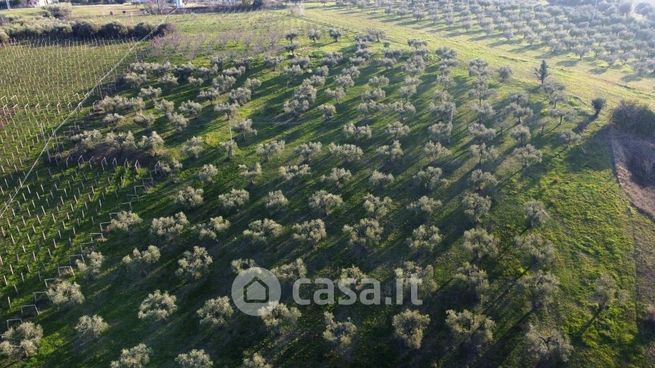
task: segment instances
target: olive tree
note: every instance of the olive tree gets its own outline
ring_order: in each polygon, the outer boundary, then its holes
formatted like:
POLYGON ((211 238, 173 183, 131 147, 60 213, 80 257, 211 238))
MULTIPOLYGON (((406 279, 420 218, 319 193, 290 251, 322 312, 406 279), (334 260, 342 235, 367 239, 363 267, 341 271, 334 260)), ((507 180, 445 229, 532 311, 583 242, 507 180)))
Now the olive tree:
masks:
POLYGON ((205 147, 203 137, 192 137, 184 143, 182 147, 182 151, 188 156, 198 159, 200 154, 204 151, 205 147))
POLYGON ((206 164, 198 171, 197 176, 200 181, 206 184, 210 184, 214 182, 214 178, 218 175, 218 169, 212 164, 206 164))
POLYGON ((393 204, 393 200, 388 197, 384 197, 380 198, 369 193, 364 196, 364 201, 363 206, 368 215, 374 218, 379 219, 383 218, 391 211, 393 204))
POLYGON ((392 325, 394 328, 394 336, 402 341, 405 345, 411 349, 420 349, 421 347, 425 331, 430 322, 430 317, 426 314, 422 314, 415 310, 406 309, 393 317, 392 325))
POLYGON ((518 249, 521 250, 521 257, 524 264, 531 270, 536 271, 540 269, 549 267, 555 259, 555 250, 553 244, 539 235, 535 234, 529 234, 524 236, 517 236, 515 239, 515 243, 518 249))
POLYGON ((432 250, 437 244, 441 242, 442 238, 440 231, 438 227, 433 225, 431 226, 422 224, 418 227, 412 231, 412 235, 406 241, 410 248, 417 250, 420 249, 425 249, 432 250))
POLYGON ((348 355, 352 348, 357 331, 356 325, 349 320, 341 322, 335 320, 334 315, 330 312, 324 312, 325 329, 322 335, 325 340, 335 349, 337 353, 343 356, 348 355))
POLYGON ((226 210, 231 210, 240 208, 244 206, 250 199, 250 195, 248 191, 241 189, 237 189, 233 188, 229 192, 218 195, 218 200, 219 206, 226 210))
POLYGON ((424 169, 422 169, 415 174, 413 178, 420 184, 426 188, 430 190, 434 190, 440 186, 448 184, 448 179, 443 178, 443 171, 440 167, 429 166, 424 169))
POLYGON ((480 169, 475 169, 471 174, 469 181, 476 191, 481 192, 494 187, 498 184, 498 180, 496 178, 492 173, 484 171, 480 169))
POLYGON ((324 222, 320 219, 316 219, 297 224, 292 225, 293 235, 292 234, 293 239, 301 242, 310 244, 315 245, 322 240, 327 238, 327 235, 324 222))
POLYGON ((85 298, 81 291, 80 285, 66 281, 59 281, 51 284, 46 292, 46 294, 53 304, 58 307, 67 306, 71 306, 77 304, 82 304, 85 300, 85 298))
POLYGON ((81 273, 88 279, 94 279, 100 274, 103 263, 105 258, 103 254, 95 251, 92 251, 86 255, 83 260, 77 259, 76 261, 76 265, 80 273, 81 273))
POLYGON ((187 208, 192 208, 197 207, 203 204, 203 194, 204 192, 202 188, 196 189, 188 185, 187 187, 179 191, 176 195, 175 199, 177 203, 187 208))
POLYGON ((185 251, 182 258, 178 260, 178 268, 176 271, 176 276, 190 280, 199 280, 207 273, 210 267, 213 262, 213 258, 208 253, 206 249, 202 247, 194 246, 192 251, 185 251))
POLYGON ((4 355, 13 360, 22 360, 36 355, 38 351, 43 335, 43 331, 41 326, 32 322, 22 322, 17 326, 11 326, 1 335, 2 339, 0 343, 0 352, 4 355))
POLYGON ((559 279, 551 273, 540 270, 538 271, 527 275, 522 278, 519 283, 520 289, 523 294, 527 299, 530 305, 531 310, 535 311, 542 309, 547 306, 552 302, 559 287, 559 279))
POLYGON ((159 248, 153 245, 149 245, 145 250, 141 251, 136 248, 134 248, 131 254, 129 254, 122 258, 122 264, 126 266, 129 270, 139 270, 143 271, 147 266, 154 264, 160 260, 161 254, 159 248))
POLYGON ((266 208, 272 211, 277 211, 281 210, 287 206, 288 206, 289 200, 286 198, 281 190, 269 192, 265 198, 265 204, 266 208))
POLYGON ((103 333, 105 333, 109 326, 101 316, 97 315, 90 316, 88 315, 84 315, 79 318, 78 322, 75 326, 75 330, 79 338, 85 341, 87 341, 99 338, 103 333))
POLYGON ((281 302, 264 308, 261 313, 261 318, 267 329, 277 335, 282 335, 294 331, 298 320, 301 316, 301 312, 295 307, 289 307, 281 302))
POLYGON ((357 223, 352 225, 344 225, 342 231, 348 235, 349 239, 349 244, 353 245, 370 246, 376 246, 382 239, 383 228, 378 221, 374 219, 364 218, 357 223))
POLYGON ((254 242, 259 243, 267 243, 268 241, 281 235, 284 229, 283 226, 271 219, 265 219, 261 220, 256 220, 252 222, 248 225, 249 228, 243 231, 243 235, 247 238, 254 242))
POLYGON ((178 355, 175 359, 178 367, 183 368, 213 368, 213 363, 209 355, 203 350, 198 350, 194 349, 187 353, 182 353, 178 355))
POLYGON ((464 239, 463 246, 468 252, 472 254, 475 260, 479 261, 486 256, 490 257, 494 257, 498 255, 498 242, 493 235, 488 233, 485 229, 479 227, 477 228, 471 229, 464 232, 464 239))
POLYGON ((280 174, 284 180, 289 181, 295 178, 304 177, 311 175, 311 167, 307 164, 303 164, 299 165, 294 165, 282 166, 278 169, 280 174))
POLYGON ((437 210, 442 206, 442 201, 434 199, 427 196, 422 196, 417 200, 410 203, 406 208, 410 210, 424 215, 428 217, 430 216, 437 210))
POLYGON ((486 346, 493 341, 493 333, 496 325, 495 322, 483 314, 478 314, 465 309, 461 312, 457 312, 451 309, 446 312, 446 324, 456 341, 464 344, 472 353, 477 354, 486 346))
POLYGON ((264 357, 258 353, 254 353, 251 357, 247 358, 244 358, 243 361, 242 367, 245 368, 272 368, 272 365, 268 363, 264 357))
POLYGON ((485 216, 490 212, 492 200, 489 197, 483 196, 476 193, 466 193, 462 201, 462 205, 464 209, 464 213, 473 221, 479 224, 485 216))
POLYGON ((549 364, 556 364, 559 362, 567 362, 569 357, 573 350, 573 348, 568 337, 555 328, 547 326, 536 326, 531 323, 525 336, 528 346, 528 351, 533 358, 539 362, 543 362, 549 364))
POLYGON ((462 266, 458 267, 454 276, 453 277, 459 284, 463 286, 464 291, 474 296, 477 301, 482 300, 489 287, 489 282, 487 274, 485 270, 481 269, 477 266, 468 262, 464 262, 462 266))
POLYGON ((156 290, 154 293, 149 293, 139 306, 138 315, 137 313, 138 319, 156 321, 154 322, 167 320, 177 309, 176 303, 177 299, 176 296, 172 295, 165 291, 156 290))
POLYGON ((230 297, 224 296, 207 300, 200 309, 198 309, 196 313, 200 318, 200 324, 212 328, 217 328, 224 327, 235 311, 230 303, 230 297))
POLYGON ((550 217, 548 213, 545 208, 545 206, 542 201, 531 200, 525 204, 525 217, 529 224, 531 228, 541 227, 550 217))
POLYGON ((181 235, 189 224, 189 222, 186 216, 183 212, 179 212, 173 216, 156 218, 152 220, 150 231, 152 234, 170 241, 181 235))
POLYGON ((152 349, 141 343, 129 349, 122 349, 121 354, 119 360, 112 361, 110 365, 111 368, 143 368, 147 366, 150 362, 150 357, 152 353, 152 349))
POLYGON ((325 215, 329 215, 337 209, 343 205, 343 201, 342 196, 330 193, 324 190, 319 190, 311 195, 309 199, 309 207, 325 215))
POLYGON ((109 229, 118 231, 127 232, 131 232, 135 226, 137 226, 143 222, 143 221, 139 215, 133 212, 129 211, 120 211, 111 220, 109 225, 109 229))
POLYGON ((263 157, 264 161, 268 161, 271 157, 280 153, 284 150, 285 146, 285 141, 281 140, 275 141, 268 142, 258 145, 256 149, 256 153, 263 157))
POLYGON ((321 181, 329 183, 333 185, 337 188, 343 187, 346 183, 348 181, 352 178, 352 174, 350 170, 343 168, 332 168, 330 175, 322 175, 320 179, 321 181))

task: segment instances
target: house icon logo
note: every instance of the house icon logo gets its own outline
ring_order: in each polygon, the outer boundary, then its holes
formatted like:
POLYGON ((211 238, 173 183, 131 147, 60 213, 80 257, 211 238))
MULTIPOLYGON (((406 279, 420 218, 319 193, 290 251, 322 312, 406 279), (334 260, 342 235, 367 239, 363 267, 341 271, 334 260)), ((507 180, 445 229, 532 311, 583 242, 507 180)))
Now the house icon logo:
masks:
POLYGON ((273 273, 266 269, 258 267, 251 267, 239 273, 233 282, 231 292, 232 300, 237 308, 248 315, 259 316, 268 308, 275 305, 279 302, 281 295, 281 289, 279 281, 273 273))
POLYGON ((269 299, 269 288, 267 284, 258 277, 257 276, 246 284, 243 289, 243 298, 246 303, 268 303, 269 299))

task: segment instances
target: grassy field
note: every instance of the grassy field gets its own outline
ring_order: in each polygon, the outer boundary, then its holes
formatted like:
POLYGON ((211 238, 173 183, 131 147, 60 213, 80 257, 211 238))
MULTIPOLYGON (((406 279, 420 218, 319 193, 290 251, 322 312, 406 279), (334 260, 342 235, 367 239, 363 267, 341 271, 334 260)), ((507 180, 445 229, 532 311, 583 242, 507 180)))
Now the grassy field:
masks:
MULTIPOLYGON (((227 160, 218 145, 229 138, 230 123, 205 103, 203 111, 183 132, 176 132, 163 117, 152 127, 164 138, 170 155, 181 160, 185 168, 175 177, 158 181, 131 209, 146 221, 131 235, 110 234, 98 247, 108 259, 97 281, 79 280, 87 302, 71 309, 48 308, 37 318, 46 333, 38 355, 23 364, 30 367, 106 366, 124 348, 144 342, 154 350, 150 366, 169 367, 177 354, 197 347, 207 350, 217 366, 238 366, 245 355, 261 351, 274 366, 300 366, 312 361, 312 366, 440 366, 522 367, 535 365, 526 356, 525 332, 528 322, 540 321, 566 332, 575 348, 568 367, 639 367, 652 365, 648 351, 653 337, 639 322, 651 291, 641 278, 637 244, 655 238, 652 222, 633 210, 614 177, 607 125, 609 108, 594 120, 589 103, 596 96, 606 97, 610 108, 625 98, 650 103, 655 96, 653 79, 625 80, 630 71, 603 67, 590 60, 575 62, 475 32, 469 33, 407 18, 399 19, 382 14, 315 4, 306 6, 303 17, 291 17, 286 10, 243 14, 190 14, 169 16, 179 33, 152 44, 148 60, 209 66, 209 55, 257 55, 257 50, 240 42, 222 44, 216 40, 247 28, 256 37, 274 29, 282 35, 289 30, 337 27, 347 31, 338 43, 324 37, 314 44, 302 35, 299 55, 312 55, 314 67, 326 52, 354 53, 354 36, 371 28, 384 30, 391 47, 407 49, 407 38, 427 40, 430 52, 443 45, 457 50, 460 63, 453 71, 454 86, 449 89, 458 106, 450 148, 453 153, 440 163, 450 184, 432 193, 414 187, 412 176, 431 162, 423 154, 427 128, 435 122, 427 108, 438 88, 434 52, 420 78, 417 95, 410 98, 418 113, 407 122, 411 132, 400 140, 406 153, 401 165, 389 164, 375 152, 377 147, 392 141, 384 132, 386 125, 397 120, 396 114, 376 114, 363 121, 356 109, 369 78, 385 74, 390 79, 385 101, 397 101, 404 76, 400 64, 388 71, 373 63, 363 65, 355 85, 337 105, 337 117, 326 123, 314 108, 293 122, 281 113, 284 101, 290 98, 300 81, 291 84, 280 70, 266 69, 258 56, 246 76, 263 81, 252 100, 240 108, 236 121, 250 117, 258 131, 258 136, 239 141, 239 151, 233 160, 227 160), (209 298, 228 294, 233 277, 229 264, 235 258, 253 258, 267 269, 288 263, 302 256, 311 275, 336 276, 340 268, 356 264, 369 275, 387 280, 405 259, 434 267, 438 289, 419 310, 432 318, 420 351, 408 351, 392 337, 391 318, 401 310, 397 307, 356 306, 331 308, 340 319, 351 318, 359 328, 352 362, 335 357, 322 339, 324 307, 305 307, 295 333, 282 339, 269 335, 258 319, 236 313, 227 328, 212 331, 199 326, 195 311, 209 298), (490 82, 496 93, 490 98, 504 126, 513 124, 505 110, 510 95, 522 91, 530 94, 530 105, 539 113, 548 104, 532 73, 542 58, 547 58, 556 79, 566 84, 567 106, 576 111, 576 118, 560 126, 550 119, 542 135, 535 129, 531 143, 543 151, 543 162, 522 173, 510 155, 516 144, 505 129, 493 141, 502 156, 488 166, 502 182, 493 197, 492 213, 485 224, 500 241, 500 256, 482 263, 490 277, 490 299, 479 305, 458 302, 452 279, 455 269, 470 256, 461 247, 463 231, 473 226, 462 213, 460 204, 467 187, 467 178, 478 162, 470 155, 471 139, 466 129, 476 119, 467 93, 472 84, 465 65, 474 57, 487 61, 493 70, 504 64, 513 68, 514 78, 508 83, 490 82), (527 230, 522 205, 533 198, 545 203, 552 220, 536 231, 554 243, 558 253, 552 270, 560 279, 560 290, 551 308, 530 313, 518 290, 517 281, 525 272, 512 239, 527 230), (162 242, 148 234, 150 219, 184 210, 171 199, 177 191, 188 185, 204 188, 205 205, 186 212, 193 225, 218 215, 228 215, 233 227, 216 241, 199 240, 194 232, 187 232, 179 242, 162 248, 162 260, 144 277, 124 272, 119 260, 132 249, 162 242), (326 220, 329 237, 314 248, 300 246, 289 238, 291 224, 313 218, 306 199, 317 189, 334 189, 317 179, 334 167, 347 167, 354 176, 340 191, 346 205, 326 220), (352 143, 341 131, 347 122, 370 125, 374 135, 360 144, 365 154, 363 162, 343 163, 324 152, 312 166, 312 177, 288 184, 279 178, 278 165, 297 163, 293 148, 310 141, 352 143), (466 307, 483 312, 496 321, 495 339, 482 356, 467 360, 463 353, 448 349, 449 334, 444 322, 446 309, 466 307), (386 231, 381 244, 363 251, 348 245, 340 227, 364 217, 363 196, 368 192, 391 197, 396 203, 393 213, 383 220, 386 231), (443 207, 429 219, 440 228, 444 239, 433 251, 415 255, 406 247, 405 240, 422 221, 404 208, 423 193, 443 201, 443 207), (194 245, 205 245, 215 260, 209 275, 197 283, 185 284, 173 276, 182 251, 194 245), (145 296, 157 288, 176 294, 179 308, 171 320, 154 325, 137 319, 136 310, 145 296), (238 165, 257 162, 256 145, 281 138, 287 142, 282 154, 263 164, 263 173, 252 186, 238 175, 238 165), (597 315, 590 297, 595 281, 601 274, 612 275, 627 298, 597 315), (251 245, 240 236, 251 220, 271 217, 285 226, 285 235, 263 246, 251 245), (82 347, 75 338, 74 325, 81 315, 98 313, 111 325, 107 335, 82 347), (216 197, 232 188, 248 188, 252 201, 242 212, 225 214, 217 205, 216 197), (288 212, 269 217, 263 204, 263 196, 271 190, 283 190, 290 201, 288 212), (198 160, 181 153, 182 144, 193 136, 203 137, 207 147, 198 160), (395 182, 382 192, 367 183, 373 169, 394 173, 395 182), (215 163, 220 172, 214 184, 202 186, 194 177, 202 164, 215 163), (582 143, 569 149, 558 142, 561 132, 584 126, 582 143), (197 48, 188 45, 193 38, 199 39, 197 48)), ((104 188, 109 204, 97 210, 99 217, 117 209, 145 171, 120 169, 105 173, 92 168, 62 170, 61 182, 83 173, 115 183, 104 188)), ((195 97, 199 89, 185 83, 166 90, 163 97, 178 105, 195 97)), ((126 7, 75 7, 73 16, 106 18, 109 9, 116 14, 126 7)), ((72 244, 80 247, 98 225, 85 220, 72 244)), ((335 67, 313 106, 333 101, 324 94, 344 66, 335 67)), ((98 116, 82 116, 78 122, 85 128, 105 129, 98 116)), ((119 129, 140 136, 148 132, 128 119, 119 129)), ((125 22, 154 21, 161 18, 116 15, 125 22)), ((71 253, 64 248, 49 260, 55 264, 65 262, 71 253)), ((122 89, 121 95, 135 97, 136 89, 122 89)), ((374 42, 370 48, 379 56, 383 45, 374 42)), ((22 292, 18 300, 30 300, 31 294, 22 292)), ((29 16, 31 11, 19 10, 15 13, 29 16)), ((145 111, 155 112, 150 102, 145 111)))

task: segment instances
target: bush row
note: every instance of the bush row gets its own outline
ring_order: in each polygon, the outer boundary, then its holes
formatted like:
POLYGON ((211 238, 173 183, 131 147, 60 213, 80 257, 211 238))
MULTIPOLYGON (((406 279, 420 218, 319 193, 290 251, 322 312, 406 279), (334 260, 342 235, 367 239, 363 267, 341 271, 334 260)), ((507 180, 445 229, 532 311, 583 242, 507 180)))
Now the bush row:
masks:
POLYGON ((27 22, 19 24, 13 24, 0 29, 0 42, 7 42, 10 38, 15 40, 28 39, 43 37, 54 39, 84 39, 93 38, 126 39, 134 38, 139 39, 147 36, 158 37, 174 32, 175 26, 170 23, 164 23, 157 26, 147 23, 140 23, 134 26, 128 26, 118 22, 112 22, 100 25, 89 21, 74 21, 70 22, 62 21, 40 21, 31 23, 27 22))

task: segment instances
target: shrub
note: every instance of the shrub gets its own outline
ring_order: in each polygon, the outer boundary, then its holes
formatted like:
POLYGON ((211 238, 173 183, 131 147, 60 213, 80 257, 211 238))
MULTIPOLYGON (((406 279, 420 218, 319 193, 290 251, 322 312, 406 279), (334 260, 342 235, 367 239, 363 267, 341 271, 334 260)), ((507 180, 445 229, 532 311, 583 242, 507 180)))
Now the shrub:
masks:
POLYGON ((611 117, 611 121, 616 127, 625 132, 632 133, 644 137, 653 137, 655 134, 655 113, 646 105, 631 101, 622 101, 612 112, 611 117))

